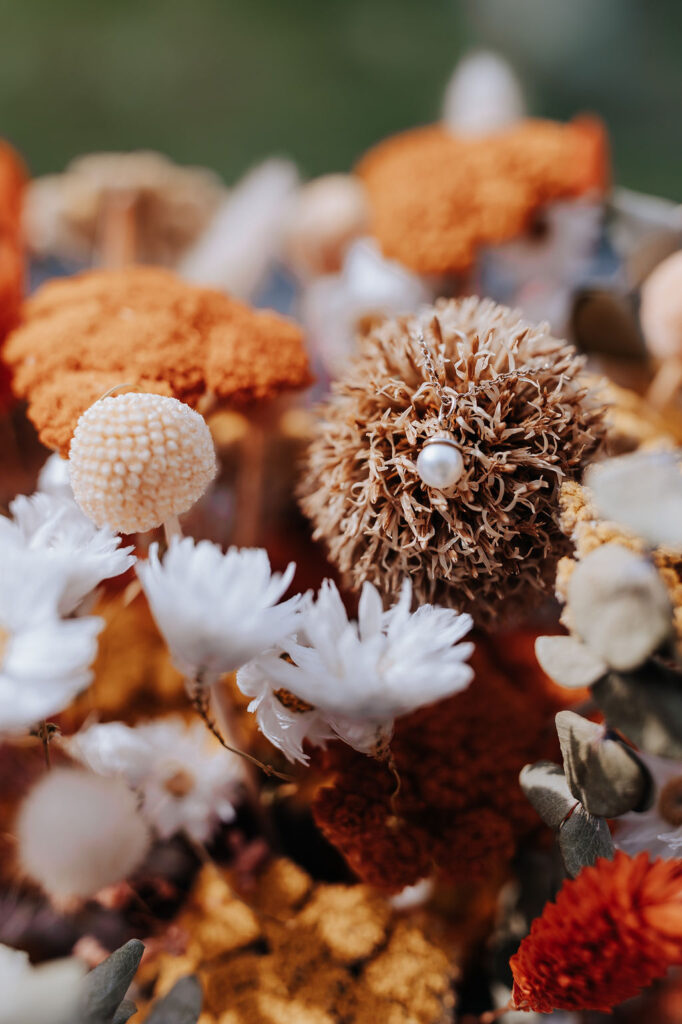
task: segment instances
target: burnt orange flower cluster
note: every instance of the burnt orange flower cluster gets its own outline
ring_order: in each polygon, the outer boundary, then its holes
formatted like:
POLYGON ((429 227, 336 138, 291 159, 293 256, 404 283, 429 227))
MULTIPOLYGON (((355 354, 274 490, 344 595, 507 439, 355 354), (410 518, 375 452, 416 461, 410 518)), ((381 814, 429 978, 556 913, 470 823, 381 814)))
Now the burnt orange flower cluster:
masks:
POLYGON ((605 1011, 637 994, 654 980, 663 977, 670 966, 682 963, 682 860, 649 860, 647 852, 632 858, 619 851, 613 861, 601 859, 564 884, 555 902, 547 905, 510 963, 514 978, 512 1002, 517 1009, 549 1012, 555 1009, 605 1011))
POLYGON ((45 444, 66 454, 76 422, 83 411, 109 389, 127 382, 150 392, 171 395, 194 406, 207 395, 234 407, 272 398, 282 392, 307 386, 312 380, 299 326, 271 311, 256 311, 220 292, 189 285, 168 270, 137 266, 119 270, 93 271, 44 285, 24 306, 21 325, 6 341, 6 357, 13 370, 15 394, 29 401, 28 413, 45 444))
POLYGON ((397 782, 386 765, 341 746, 329 750, 325 763, 334 772, 332 784, 319 789, 312 807, 317 824, 362 879, 387 891, 396 891, 434 872, 455 883, 498 876, 510 861, 520 840, 537 828, 538 819, 520 790, 517 774, 528 760, 556 757, 553 717, 561 704, 558 692, 536 666, 530 633, 515 633, 497 639, 494 649, 479 638, 472 662, 476 675, 467 691, 399 720, 391 746, 401 790, 392 798, 397 782))
MULTIPOLYGON (((24 283, 24 260, 21 231, 22 198, 26 179, 25 171, 18 157, 8 144, 0 140, 0 343, 6 334, 18 321, 24 283)), ((7 367, 0 361, 0 404, 9 394, 9 375, 7 367)))
POLYGON ((530 224, 534 213, 550 201, 602 193, 607 185, 608 163, 605 133, 600 123, 593 118, 580 118, 568 124, 528 119, 499 134, 473 138, 458 137, 439 124, 415 129, 385 140, 367 153, 356 169, 366 185, 370 203, 371 230, 388 258, 395 259, 421 274, 446 274, 462 272, 470 267, 480 246, 499 244, 521 235, 530 224))

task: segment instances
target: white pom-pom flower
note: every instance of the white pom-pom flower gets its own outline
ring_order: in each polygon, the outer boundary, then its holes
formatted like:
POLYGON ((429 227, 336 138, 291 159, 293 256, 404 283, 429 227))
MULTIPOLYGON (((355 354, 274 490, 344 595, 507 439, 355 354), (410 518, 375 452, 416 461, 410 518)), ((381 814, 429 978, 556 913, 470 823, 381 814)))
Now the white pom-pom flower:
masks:
POLYGON ((267 553, 262 549, 230 549, 224 554, 219 546, 208 541, 194 542, 191 538, 173 539, 162 561, 158 554, 158 545, 151 545, 148 562, 138 562, 137 572, 158 626, 165 638, 177 667, 189 679, 210 685, 272 646, 279 644, 295 630, 300 596, 278 603, 288 588, 294 575, 295 565, 290 564, 284 574, 272 573, 267 553))
POLYGON ((199 843, 208 841, 220 822, 231 822, 236 815, 235 806, 241 797, 243 771, 240 759, 223 749, 200 721, 188 723, 180 716, 174 715, 133 727, 117 722, 93 725, 67 740, 66 745, 71 755, 95 772, 110 776, 120 775, 140 796, 142 814, 161 839, 165 839, 183 831, 199 843))
POLYGON ((48 565, 53 566, 63 581, 63 589, 59 603, 59 613, 65 616, 74 612, 88 595, 104 580, 120 575, 129 569, 135 562, 132 547, 120 548, 120 538, 105 528, 97 528, 89 518, 83 514, 72 498, 37 492, 30 497, 18 496, 9 506, 14 520, 0 517, 0 534, 13 535, 18 542, 42 555, 48 565))
POLYGON ((30 964, 28 953, 0 944, 0 1024, 72 1024, 76 1017, 86 970, 85 964, 75 958, 58 959, 35 967, 30 964))
POLYGON ((17 821, 18 861, 23 872, 41 886, 50 898, 58 903, 92 897, 103 888, 126 879, 139 867, 149 848, 150 835, 148 827, 138 809, 136 796, 122 779, 107 778, 77 769, 60 768, 47 773, 29 793, 21 805, 17 821))
POLYGON ((202 416, 177 399, 151 394, 133 393, 103 398, 95 403, 80 417, 71 442, 69 458, 71 483, 76 501, 88 517, 99 526, 126 533, 143 532, 157 527, 190 509, 201 496, 215 476, 217 466, 211 432, 202 416))
POLYGON ((68 705, 75 696, 89 684, 91 677, 89 668, 97 652, 97 636, 104 624, 100 618, 87 617, 63 621, 58 618, 58 605, 63 593, 62 573, 38 552, 25 550, 0 535, 0 556, 3 578, 0 590, 0 733, 22 732, 68 705))
POLYGON ((258 660, 256 666, 238 674, 237 683, 249 693, 255 671, 268 680, 275 693, 279 687, 319 713, 337 736, 362 753, 377 753, 390 737, 395 719, 425 705, 432 704, 467 687, 474 673, 466 662, 473 650, 472 643, 459 643, 472 626, 472 618, 438 606, 424 605, 411 613, 411 586, 406 580, 397 603, 385 613, 378 590, 368 582, 362 587, 357 623, 349 620, 335 583, 325 580, 316 601, 308 601, 301 610, 297 636, 281 645, 286 658, 271 652, 258 660))

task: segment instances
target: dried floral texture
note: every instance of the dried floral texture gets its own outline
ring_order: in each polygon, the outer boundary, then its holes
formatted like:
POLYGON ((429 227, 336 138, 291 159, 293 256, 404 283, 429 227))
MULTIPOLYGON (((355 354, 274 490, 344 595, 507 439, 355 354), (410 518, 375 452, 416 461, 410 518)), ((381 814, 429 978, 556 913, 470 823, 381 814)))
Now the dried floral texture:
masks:
POLYGON ((364 885, 316 885, 302 870, 287 860, 276 860, 264 871, 247 903, 230 884, 229 877, 209 865, 201 870, 188 904, 174 924, 173 933, 185 939, 184 953, 159 952, 142 966, 143 979, 156 978, 155 994, 164 994, 179 977, 196 970, 204 988, 204 1024, 339 1024, 343 1021, 366 1024, 378 1021, 445 1024, 453 1019, 454 998, 451 987, 457 969, 430 919, 410 920, 393 918, 388 904, 364 885))
POLYGON ((420 274, 453 274, 469 270, 482 246, 504 243, 524 233, 536 211, 555 200, 603 193, 607 185, 608 165, 605 133, 599 121, 581 117, 568 124, 526 118, 505 131, 476 138, 454 135, 442 124, 412 130, 387 139, 368 152, 356 168, 369 194, 371 231, 387 258, 397 260, 420 274))
POLYGON ((516 614, 552 587, 557 560, 567 548, 556 519, 561 480, 576 476, 598 447, 602 433, 602 410, 585 387, 581 362, 571 347, 549 335, 545 325, 532 327, 514 311, 474 297, 458 301, 440 300, 423 321, 430 324, 425 333, 444 392, 457 402, 452 432, 464 458, 464 475, 450 494, 425 487, 416 470, 416 459, 424 441, 438 431, 439 405, 414 333, 418 325, 414 317, 390 319, 375 326, 362 342, 362 350, 320 411, 321 429, 310 447, 300 491, 302 507, 314 524, 314 537, 325 541, 332 559, 353 589, 369 579, 386 595, 396 596, 403 577, 411 578, 416 599, 468 610, 480 622, 497 615, 503 606, 516 614), (501 378, 516 368, 520 376, 501 378))
POLYGON ((194 407, 206 394, 230 406, 243 407, 310 384, 311 377, 299 327, 271 311, 256 311, 216 291, 187 285, 171 272, 155 268, 133 267, 121 270, 93 271, 44 285, 24 306, 22 325, 7 338, 6 357, 14 372, 14 393, 29 401, 29 414, 45 444, 66 454, 79 415, 108 390, 122 384, 132 384, 144 391, 175 397, 194 407))
POLYGON ((520 842, 537 828, 537 817, 519 789, 518 773, 527 760, 556 756, 553 716, 560 706, 556 689, 536 666, 530 634, 514 633, 500 636, 493 647, 478 639, 471 661, 475 676, 468 689, 432 707, 421 710, 398 721, 390 749, 402 784, 395 798, 396 781, 384 763, 367 759, 346 747, 335 745, 321 764, 332 771, 331 783, 320 788, 313 805, 314 817, 326 838, 338 848, 362 881, 393 893, 434 873, 456 883, 484 882, 503 873, 520 842))
MULTIPOLYGON (((556 584, 557 597, 564 605, 562 621, 569 630, 573 626, 569 596, 569 583, 576 565, 589 554, 604 545, 614 543, 638 554, 647 554, 648 550, 646 543, 615 523, 601 519, 591 503, 588 490, 576 482, 572 481, 563 484, 560 495, 560 526, 574 546, 573 556, 563 556, 558 565, 556 584)), ((650 553, 672 604, 674 625, 677 636, 682 640, 682 555, 670 549, 659 548, 650 553)))
MULTIPOLYGON (((8 144, 0 140, 0 342, 19 319, 19 313, 23 295, 24 261, 21 224, 22 201, 26 179, 26 173, 18 157, 8 144)), ((0 407, 10 398, 9 371, 4 361, 0 359, 0 407)))
POLYGON ((554 1009, 606 1011, 637 994, 654 980, 663 977, 670 965, 682 963, 682 860, 650 861, 646 853, 632 859, 619 851, 613 860, 599 859, 594 866, 585 868, 576 879, 566 881, 555 902, 547 904, 511 962, 514 978, 513 1001, 517 1008, 549 1013, 554 1009))
POLYGON ((96 153, 80 157, 69 164, 63 173, 37 178, 29 187, 26 198, 26 222, 27 240, 32 250, 42 257, 52 255, 80 263, 91 262, 101 240, 107 214, 107 205, 122 197, 132 203, 135 227, 136 258, 139 262, 173 266, 209 223, 226 192, 218 177, 207 169, 192 167, 180 167, 160 154, 148 151, 125 153, 96 153))

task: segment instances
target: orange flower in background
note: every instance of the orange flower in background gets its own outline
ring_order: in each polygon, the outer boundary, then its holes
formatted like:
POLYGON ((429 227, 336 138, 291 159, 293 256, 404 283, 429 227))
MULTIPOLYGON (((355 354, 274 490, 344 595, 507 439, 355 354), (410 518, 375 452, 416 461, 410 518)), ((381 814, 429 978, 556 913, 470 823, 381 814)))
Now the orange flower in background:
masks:
POLYGON ((224 404, 240 407, 272 398, 283 392, 307 387, 312 381, 300 327, 272 311, 257 311, 219 292, 187 284, 169 270, 138 266, 117 270, 91 271, 43 285, 23 307, 22 324, 7 340, 6 357, 13 369, 15 394, 29 401, 28 413, 45 444, 66 454, 79 415, 110 388, 126 383, 138 385, 142 390, 175 397, 194 407, 205 394, 224 404))
POLYGON ((605 1011, 637 994, 653 981, 663 977, 671 965, 682 964, 682 860, 649 860, 647 852, 633 858, 619 851, 613 860, 601 859, 564 884, 555 902, 547 904, 510 963, 514 978, 512 1001, 515 1008, 546 1013, 556 1009, 605 1011))
POLYGON ((397 782, 384 763, 366 757, 345 746, 333 746, 324 760, 334 773, 331 785, 320 788, 313 805, 314 819, 328 840, 337 847, 361 879, 384 890, 396 891, 434 872, 455 883, 498 877, 510 862, 520 841, 538 827, 538 818, 520 789, 518 775, 525 762, 557 756, 554 716, 562 700, 533 660, 533 637, 528 631, 501 636, 494 646, 479 638, 471 662, 476 674, 468 689, 448 699, 398 720, 391 750, 401 782, 399 794, 392 798, 397 782))
MULTIPOLYGON (((0 342, 11 328, 18 322, 24 286, 24 259, 21 229, 22 196, 27 179, 26 171, 14 150, 6 143, 0 140, 0 342)), ((10 396, 8 367, 0 360, 0 405, 10 396)))
POLYGON ((450 274, 465 271, 474 263, 479 246, 499 244, 521 235, 530 224, 533 214, 549 201, 604 194, 608 181, 608 158, 605 131, 597 119, 585 117, 566 124, 528 118, 504 132, 473 138, 460 138, 438 124, 411 130, 383 141, 368 152, 356 168, 367 189, 370 203, 371 231, 388 259, 395 259, 416 272, 426 274, 450 274))

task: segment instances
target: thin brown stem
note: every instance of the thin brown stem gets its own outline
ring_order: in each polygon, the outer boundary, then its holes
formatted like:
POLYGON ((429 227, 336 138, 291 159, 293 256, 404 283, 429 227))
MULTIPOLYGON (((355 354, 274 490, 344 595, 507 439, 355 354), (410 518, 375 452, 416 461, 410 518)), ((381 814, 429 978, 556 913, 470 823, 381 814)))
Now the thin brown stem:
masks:
POLYGON ((488 1011, 482 1014, 479 1018, 479 1024, 492 1024, 508 1013, 516 1009, 513 1003, 513 999, 510 998, 509 1002, 502 1007, 495 1010, 488 1011))
POLYGON ((257 767, 269 777, 278 778, 286 782, 292 782, 292 777, 280 772, 273 767, 261 761, 249 753, 232 746, 226 742, 210 712, 210 694, 208 688, 199 682, 194 684, 191 698, 193 706, 202 719, 209 730, 219 742, 223 748, 245 759, 257 767))

